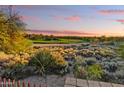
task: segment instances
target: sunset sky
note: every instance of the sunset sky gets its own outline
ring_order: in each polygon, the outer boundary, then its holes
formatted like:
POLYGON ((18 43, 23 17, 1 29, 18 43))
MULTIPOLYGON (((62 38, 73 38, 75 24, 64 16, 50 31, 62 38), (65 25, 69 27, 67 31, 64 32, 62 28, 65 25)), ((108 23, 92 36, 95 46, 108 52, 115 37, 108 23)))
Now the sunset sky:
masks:
POLYGON ((81 5, 83 6, 76 5, 54 6, 55 5, 51 6, 42 5, 40 6, 13 6, 13 9, 20 12, 19 13, 21 16, 22 14, 22 19, 27 25, 27 29, 37 30, 62 31, 66 32, 67 31, 71 31, 78 32, 95 34, 102 35, 115 35, 113 36, 119 35, 123 35, 124 37, 124 6, 93 6, 81 5))

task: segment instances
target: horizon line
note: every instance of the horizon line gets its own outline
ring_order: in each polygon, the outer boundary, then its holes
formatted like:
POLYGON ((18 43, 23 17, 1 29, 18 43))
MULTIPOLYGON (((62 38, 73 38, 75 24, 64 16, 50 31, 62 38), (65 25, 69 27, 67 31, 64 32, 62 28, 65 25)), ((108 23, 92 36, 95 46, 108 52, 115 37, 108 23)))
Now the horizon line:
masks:
POLYGON ((48 35, 61 36, 78 36, 83 37, 81 36, 85 36, 89 37, 87 36, 94 37, 99 37, 103 36, 110 37, 124 37, 124 33, 123 35, 122 32, 120 36, 119 34, 121 33, 106 33, 107 34, 100 33, 96 33, 84 32, 72 30, 46 30, 32 29, 26 29, 26 32, 29 34, 39 34, 48 35))

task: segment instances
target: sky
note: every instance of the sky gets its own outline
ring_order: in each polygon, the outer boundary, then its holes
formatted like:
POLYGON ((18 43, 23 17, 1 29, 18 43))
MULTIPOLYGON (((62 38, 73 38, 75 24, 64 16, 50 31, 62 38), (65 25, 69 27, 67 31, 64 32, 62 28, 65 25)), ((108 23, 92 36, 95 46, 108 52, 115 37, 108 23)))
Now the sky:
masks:
POLYGON ((105 5, 68 5, 31 5, 23 6, 25 5, 19 6, 13 6, 13 11, 18 11, 21 16, 22 16, 21 19, 27 24, 26 28, 28 29, 35 30, 40 30, 59 31, 65 31, 63 32, 70 31, 95 34, 101 35, 111 36, 124 36, 124 6, 118 5, 120 6, 114 5, 116 6, 112 5, 109 6, 105 5))

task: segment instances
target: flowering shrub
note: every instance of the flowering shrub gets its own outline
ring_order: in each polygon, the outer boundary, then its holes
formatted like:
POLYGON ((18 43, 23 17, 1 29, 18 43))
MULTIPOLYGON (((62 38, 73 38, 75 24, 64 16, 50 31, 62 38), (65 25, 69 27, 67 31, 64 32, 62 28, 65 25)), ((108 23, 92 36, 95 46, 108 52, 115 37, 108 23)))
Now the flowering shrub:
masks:
POLYGON ((0 52, 0 62, 5 62, 9 60, 9 56, 3 52, 0 52))
POLYGON ((94 51, 89 49, 81 49, 79 52, 79 54, 85 57, 92 57, 94 55, 94 51))
POLYGON ((115 53, 113 52, 114 51, 108 48, 98 48, 95 52, 96 55, 99 55, 103 57, 114 57, 115 53))

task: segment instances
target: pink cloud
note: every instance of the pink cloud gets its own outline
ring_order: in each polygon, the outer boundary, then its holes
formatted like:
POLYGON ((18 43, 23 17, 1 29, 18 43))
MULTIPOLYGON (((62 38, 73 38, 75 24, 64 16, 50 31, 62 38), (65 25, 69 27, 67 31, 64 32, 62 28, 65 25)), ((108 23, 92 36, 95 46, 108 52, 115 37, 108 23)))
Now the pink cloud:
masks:
POLYGON ((124 23, 124 19, 119 19, 115 20, 115 21, 123 24, 124 23))
POLYGON ((80 19, 80 16, 71 16, 63 18, 68 21, 72 21, 70 22, 74 21, 72 22, 80 21, 81 17, 80 19))
POLYGON ((32 21, 35 22, 33 21, 38 22, 42 20, 38 17, 34 16, 32 16, 23 15, 19 18, 24 21, 25 20, 30 21, 32 21))
POLYGON ((92 33, 87 33, 80 31, 73 31, 69 30, 65 30, 63 31, 62 32, 62 33, 67 34, 79 36, 82 35, 97 35, 92 33))
POLYGON ((124 14, 124 10, 99 10, 98 13, 103 15, 116 14, 124 14))
POLYGON ((54 19, 59 20, 64 20, 72 22, 75 22, 80 21, 81 17, 76 15, 72 16, 66 16, 68 17, 60 16, 52 16, 54 19))
POLYGON ((99 34, 93 33, 88 33, 80 31, 73 31, 69 30, 59 31, 45 30, 46 31, 42 30, 27 30, 27 33, 30 34, 40 34, 49 35, 62 36, 95 36, 99 34))

